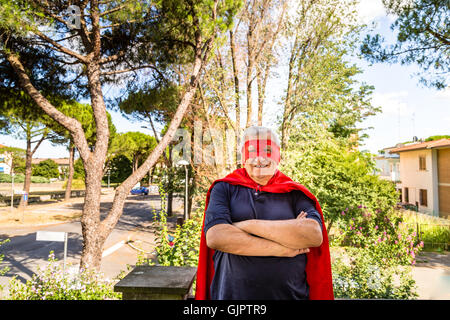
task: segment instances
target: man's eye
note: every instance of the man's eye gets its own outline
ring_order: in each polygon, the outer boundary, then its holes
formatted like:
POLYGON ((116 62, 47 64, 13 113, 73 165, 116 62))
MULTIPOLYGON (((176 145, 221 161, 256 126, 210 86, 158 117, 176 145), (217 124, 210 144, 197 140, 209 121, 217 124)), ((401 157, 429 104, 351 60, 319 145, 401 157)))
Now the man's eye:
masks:
POLYGON ((248 152, 256 152, 256 148, 253 146, 249 146, 248 148, 248 152))
POLYGON ((266 154, 267 153, 271 153, 271 146, 266 146, 265 149, 266 154))

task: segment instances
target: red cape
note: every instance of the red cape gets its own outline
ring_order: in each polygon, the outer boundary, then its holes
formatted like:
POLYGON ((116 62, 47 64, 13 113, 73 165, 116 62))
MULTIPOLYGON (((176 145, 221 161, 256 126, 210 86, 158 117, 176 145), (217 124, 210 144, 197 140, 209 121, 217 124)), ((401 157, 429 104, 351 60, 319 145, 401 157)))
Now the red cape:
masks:
MULTIPOLYGON (((310 300, 334 300, 332 281, 331 266, 329 250, 329 243, 322 211, 318 201, 315 197, 307 188, 300 184, 293 181, 278 170, 266 186, 260 186, 249 177, 245 169, 241 168, 236 170, 222 179, 216 180, 208 190, 206 199, 205 212, 208 206, 211 191, 216 182, 223 181, 233 185, 239 185, 267 192, 276 193, 286 193, 295 190, 300 190, 308 197, 314 201, 316 209, 320 214, 322 219, 322 227, 323 241, 320 247, 310 248, 310 252, 307 255, 306 276, 310 292, 309 296, 310 300)), ((200 242, 199 259, 197 274, 196 291, 195 300, 210 300, 210 286, 214 275, 213 256, 214 250, 206 246, 206 238, 204 232, 204 217, 200 242)))

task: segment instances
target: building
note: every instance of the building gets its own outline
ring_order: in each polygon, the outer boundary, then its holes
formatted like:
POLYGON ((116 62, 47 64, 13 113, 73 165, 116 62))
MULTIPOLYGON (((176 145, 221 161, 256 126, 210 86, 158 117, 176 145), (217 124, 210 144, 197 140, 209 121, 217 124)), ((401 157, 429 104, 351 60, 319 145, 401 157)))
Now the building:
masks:
POLYGON ((11 173, 12 164, 13 158, 12 153, 5 150, 6 146, 0 144, 0 173, 6 174, 10 175, 11 173))
POLYGON ((52 160, 58 165, 58 169, 60 174, 63 175, 67 174, 69 169, 69 158, 33 158, 32 161, 32 165, 36 165, 45 160, 52 160))
POLYGON ((390 148, 385 148, 380 151, 378 155, 374 157, 375 162, 377 167, 380 171, 378 173, 381 179, 389 180, 395 182, 400 182, 400 158, 399 154, 391 153, 392 148, 393 149, 397 147, 388 147, 390 148))
POLYGON ((390 150, 391 153, 398 153, 400 157, 400 163, 401 181, 399 186, 402 190, 402 202, 416 205, 420 211, 435 216, 446 218, 450 218, 450 139, 441 139, 439 140, 413 143, 397 147, 390 150))

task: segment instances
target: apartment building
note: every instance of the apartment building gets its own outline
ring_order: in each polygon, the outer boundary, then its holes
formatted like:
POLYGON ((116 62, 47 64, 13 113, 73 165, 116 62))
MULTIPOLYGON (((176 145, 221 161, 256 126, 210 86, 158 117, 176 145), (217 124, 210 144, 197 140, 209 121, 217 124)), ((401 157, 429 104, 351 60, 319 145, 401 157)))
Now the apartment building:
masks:
POLYGON ((420 142, 404 145, 390 150, 391 153, 398 153, 400 157, 400 162, 401 182, 397 185, 402 191, 402 202, 417 205, 420 211, 435 216, 446 218, 450 218, 450 139, 441 139, 436 141, 420 142))

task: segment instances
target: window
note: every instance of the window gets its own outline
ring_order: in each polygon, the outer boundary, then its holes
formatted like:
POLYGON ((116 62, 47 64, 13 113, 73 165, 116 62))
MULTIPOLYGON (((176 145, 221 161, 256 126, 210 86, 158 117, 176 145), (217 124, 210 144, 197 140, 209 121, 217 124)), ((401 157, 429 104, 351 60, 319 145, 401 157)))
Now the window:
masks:
POLYGON ((423 206, 427 206, 427 190, 425 189, 420 189, 420 196, 419 194, 420 200, 419 198, 420 202, 420 205, 423 206))
POLYGON ((5 162, 5 158, 4 157, 0 157, 0 163, 4 163, 5 162))
POLYGON ((426 170, 426 157, 424 156, 419 156, 419 170, 426 170))
POLYGON ((404 190, 405 199, 405 203, 409 203, 409 194, 408 190, 409 192, 408 188, 405 187, 404 190))

